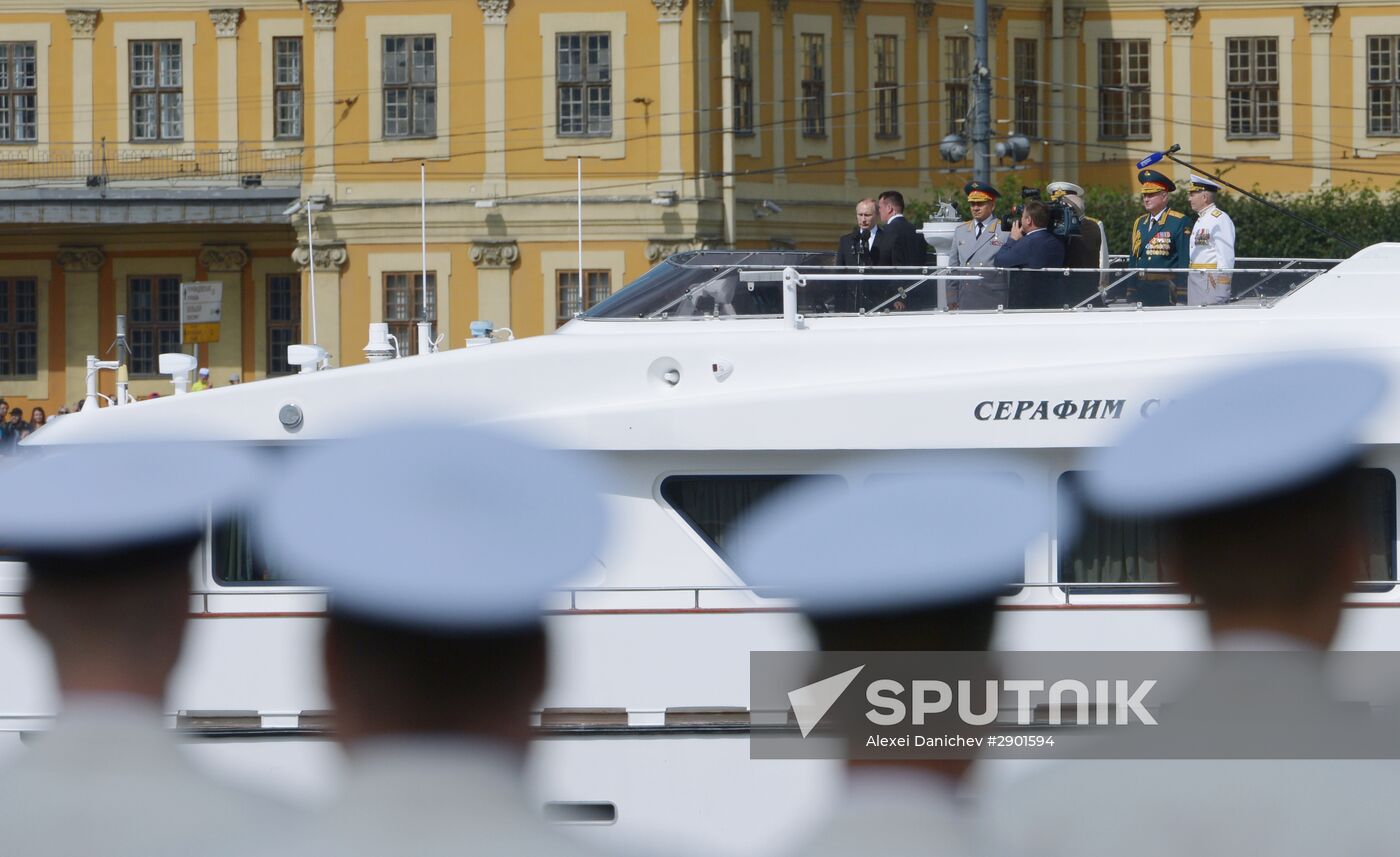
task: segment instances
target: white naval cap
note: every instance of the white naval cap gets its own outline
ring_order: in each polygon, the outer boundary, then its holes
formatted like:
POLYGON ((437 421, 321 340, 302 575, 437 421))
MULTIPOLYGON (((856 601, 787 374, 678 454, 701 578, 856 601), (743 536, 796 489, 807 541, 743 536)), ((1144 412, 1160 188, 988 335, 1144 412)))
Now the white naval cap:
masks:
POLYGON ((1076 195, 1082 198, 1085 194, 1084 188, 1074 183, 1066 181, 1058 181, 1047 184, 1046 190, 1049 195, 1053 199, 1060 195, 1071 194, 1076 195))
POLYGON ((257 516, 254 527, 269 563, 296 579, 330 588, 331 610, 390 625, 441 632, 472 632, 523 626, 538 621, 547 593, 588 568, 607 533, 599 476, 581 453, 551 450, 488 429, 438 426, 412 426, 332 443, 305 451, 285 468, 257 516))
POLYGON ((1082 483, 1087 501, 1093 506, 1112 514, 1168 516, 1226 506, 1296 487, 1346 464, 1357 455, 1362 426, 1382 402, 1390 385, 1386 372, 1379 365, 1353 358, 1314 356, 1273 361, 1217 376, 1180 395, 1151 417, 1127 430, 1116 444, 1089 455, 1082 483), (1174 454, 1172 450, 1188 448, 1187 454, 1174 454))
MULTIPOLYGON (((1023 577, 1025 551, 1032 538, 1046 531, 1052 521, 1047 489, 1032 487, 1009 461, 1005 464, 975 471, 943 469, 872 478, 850 486, 833 480, 812 480, 781 491, 756 509, 735 534, 730 562, 743 579, 769 597, 793 597, 806 614, 821 617, 871 614, 952 604, 995 593, 1023 577)), ((1059 512, 1070 530, 1077 519, 1075 512, 1067 507, 1059 512)))
POLYGON ((168 441, 33 448, 15 463, 0 469, 0 482, 11 496, 23 501, 9 503, 0 518, 0 544, 22 555, 40 553, 83 553, 127 549, 203 533, 210 513, 219 516, 236 511, 248 502, 258 487, 263 470, 260 459, 249 449, 214 443, 168 441))

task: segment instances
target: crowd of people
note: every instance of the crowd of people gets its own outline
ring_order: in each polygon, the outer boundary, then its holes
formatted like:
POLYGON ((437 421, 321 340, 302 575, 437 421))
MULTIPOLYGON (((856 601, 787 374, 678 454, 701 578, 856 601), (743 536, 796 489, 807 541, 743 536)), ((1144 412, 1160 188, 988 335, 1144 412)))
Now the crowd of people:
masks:
MULTIPOLYGON (((64 710, 54 725, 0 772, 0 852, 18 855, 298 854, 305 855, 585 854, 585 847, 544 826, 524 791, 522 769, 531 713, 550 665, 540 604, 550 593, 591 566, 608 529, 595 463, 483 429, 399 426, 394 432, 305 449, 270 472, 250 449, 201 444, 197 452, 163 444, 61 449, 10 467, 5 485, 24 501, 0 516, 0 541, 29 564, 24 617, 51 650, 64 710), (322 813, 304 813, 215 782, 186 764, 160 714, 164 689, 181 650, 189 606, 189 563, 210 514, 250 514, 265 555, 331 592, 322 650, 326 684, 349 763, 341 797, 322 813), (399 500, 391 505, 364 502, 359 481, 370 471, 398 473, 399 500), (81 490, 98 471, 140 473, 114 505, 104 492, 81 490)), ((1385 404, 1387 373, 1360 360, 1278 360, 1207 380, 1085 462, 1081 504, 1165 521, 1180 582, 1199 601, 1217 648, 1321 653, 1333 645, 1363 539, 1357 464, 1363 427, 1385 404), (1176 438, 1214 437, 1210 456, 1162 456, 1176 438)), ((978 759, 897 758, 848 764, 845 791, 794 854, 843 856, 887 853, 1097 855, 1371 854, 1388 844, 1393 766, 1351 767, 1338 763, 1196 762, 1186 746, 1183 762, 1053 763, 978 807, 967 799, 978 759)), ((735 536, 731 562, 748 583, 789 594, 814 623, 821 648, 845 652, 986 651, 996 630, 998 596, 1021 579, 1028 549, 1074 511, 996 464, 971 455, 944 467, 778 495, 735 536), (890 509, 937 508, 915 526, 888 527, 890 509), (812 528, 812 520, 842 520, 847 526, 812 528)), ((1227 726, 1259 728, 1324 664, 1321 657, 1302 658, 1303 684, 1268 676, 1269 707, 1233 715, 1227 726)), ((686 853, 686 843, 659 830, 650 854, 686 853)), ((1179 710, 1223 702, 1211 684, 1179 710)))
MULTIPOLYGON (((1188 190, 1191 215, 1169 208, 1169 194, 1177 190, 1174 180, 1155 170, 1145 169, 1137 175, 1144 211, 1133 224, 1131 248, 1127 248, 1128 267, 1161 272, 1146 273, 1124 287, 1125 299, 1148 306, 1216 304, 1230 300, 1235 257, 1235 228, 1232 219, 1216 205, 1220 185, 1199 175, 1190 176, 1188 190)), ((1110 261, 1109 239, 1102 222, 1088 215, 1084 188, 1069 181, 1056 181, 1047 185, 1048 199, 1042 200, 1038 189, 1023 189, 1023 201, 1004 217, 995 212, 1001 192, 988 182, 973 180, 963 188, 971 217, 954 229, 948 264, 957 267, 1021 270, 1054 269, 1107 269, 1110 261)), ((886 191, 877 200, 863 199, 856 205, 856 228, 838 241, 836 265, 856 267, 925 266, 927 249, 918 230, 903 217, 904 199, 897 191, 886 191)), ((1056 307, 1081 296, 1068 294, 1074 283, 1021 276, 1019 292, 1005 282, 989 287, 954 283, 949 290, 948 308, 981 309, 1010 304, 1017 307, 1056 307)), ((1093 294, 1101 280, 1095 277, 1083 280, 1087 294, 1093 294)))

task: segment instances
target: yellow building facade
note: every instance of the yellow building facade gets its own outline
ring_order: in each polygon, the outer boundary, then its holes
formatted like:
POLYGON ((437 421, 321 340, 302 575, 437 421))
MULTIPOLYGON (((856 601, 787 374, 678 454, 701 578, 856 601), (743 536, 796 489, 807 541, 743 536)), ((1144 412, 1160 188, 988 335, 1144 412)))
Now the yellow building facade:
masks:
MULTIPOLYGON (((216 386, 285 372, 285 344, 312 340, 313 280, 316 339, 339 365, 360 362, 369 322, 388 322, 407 353, 416 350, 411 324, 426 318, 449 347, 459 347, 478 318, 526 337, 546 331, 615 290, 673 251, 702 247, 833 247, 857 200, 892 187, 916 198, 963 181, 971 162, 945 163, 938 141, 967 129, 973 8, 964 0, 251 0, 209 5, 170 0, 117 0, 71 9, 33 0, 0 4, 0 392, 13 406, 54 408, 83 396, 86 355, 109 357, 119 314, 128 320, 135 395, 170 390, 154 370, 157 353, 179 349, 179 283, 217 280, 224 290, 219 341, 199 350, 216 386)), ((1140 157, 1178 142, 1189 158, 1247 185, 1290 191, 1356 180, 1391 186, 1400 136, 1400 8, 1393 5, 1300 5, 1232 0, 1166 8, 1133 0, 1006 2, 991 6, 990 74, 995 137, 1024 133, 1032 142, 1023 183, 1127 184, 1140 157)))

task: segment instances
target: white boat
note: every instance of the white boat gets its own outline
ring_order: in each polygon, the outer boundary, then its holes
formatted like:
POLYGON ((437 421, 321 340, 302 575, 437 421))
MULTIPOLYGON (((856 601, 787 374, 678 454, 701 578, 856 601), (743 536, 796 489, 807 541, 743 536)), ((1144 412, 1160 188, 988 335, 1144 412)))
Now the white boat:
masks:
MULTIPOLYGON (((809 631, 788 606, 750 591, 723 560, 725 528, 756 499, 789 478, 863 479, 907 468, 911 461, 1018 451, 1026 463, 1019 475, 1050 494, 1066 490, 1081 453, 1164 405, 1183 384, 1218 369, 1286 352, 1321 351, 1368 355, 1400 370, 1393 328, 1400 319, 1400 243, 1370 247, 1348 260, 1241 260, 1223 303, 1144 308, 1131 288, 1172 283, 1123 270, 1017 273, 937 268, 879 273, 812 268, 821 255, 706 251, 674 257, 554 335, 464 348, 81 412, 52 423, 27 442, 39 446, 170 435, 288 447, 414 419, 493 424, 595 454, 606 463, 605 493, 617 524, 591 575, 559 595, 549 622, 553 668, 533 760, 542 802, 585 834, 632 845, 660 835, 710 853, 759 853, 789 838, 819 814, 838 773, 829 762, 750 762, 747 749, 748 652, 808 647, 809 631), (995 309, 967 310, 978 288, 995 309), (1016 310, 1026 293, 1034 304, 1076 308, 1016 310), (964 309, 949 311, 950 295, 961 292, 964 309)), ((257 567, 236 528, 214 532, 195 572, 194 633, 169 697, 183 724, 206 738, 199 752, 232 773, 308 793, 323 791, 335 758, 319 731, 325 724, 314 649, 323 595, 257 567)), ((1187 599, 1156 580, 1150 525, 1093 520, 1073 552, 1052 527, 1026 552, 1025 585, 1007 595, 998 645, 1011 649, 1191 649, 1203 643, 1203 627, 1187 599)), ((1400 648, 1396 578, 1396 472, 1400 467, 1393 402, 1368 433, 1374 498, 1372 559, 1348 612, 1341 645, 1359 649, 1400 648)), ((55 704, 42 655, 20 621, 0 623, 0 709, 11 732, 40 724, 55 704)), ((365 502, 393 503, 394 474, 365 473, 365 502)), ((17 618, 21 573, 10 563, 0 583, 6 618, 17 618)), ((889 527, 915 526, 938 509, 892 509, 889 527)), ((1187 438, 1161 454, 1189 456, 1203 438, 1187 438)))

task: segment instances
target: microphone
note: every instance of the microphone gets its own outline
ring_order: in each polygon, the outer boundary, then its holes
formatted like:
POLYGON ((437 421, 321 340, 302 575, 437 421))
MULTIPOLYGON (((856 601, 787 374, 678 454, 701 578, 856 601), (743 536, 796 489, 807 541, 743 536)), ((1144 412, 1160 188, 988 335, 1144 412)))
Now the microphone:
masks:
POLYGON ((1180 144, 1173 144, 1171 147, 1163 152, 1155 152, 1141 160, 1136 165, 1138 169, 1144 169, 1158 162, 1168 155, 1174 154, 1180 150, 1180 144))
POLYGON ((1137 162, 1136 167, 1139 169, 1144 169, 1151 166, 1164 158, 1165 152, 1155 152, 1137 162))

